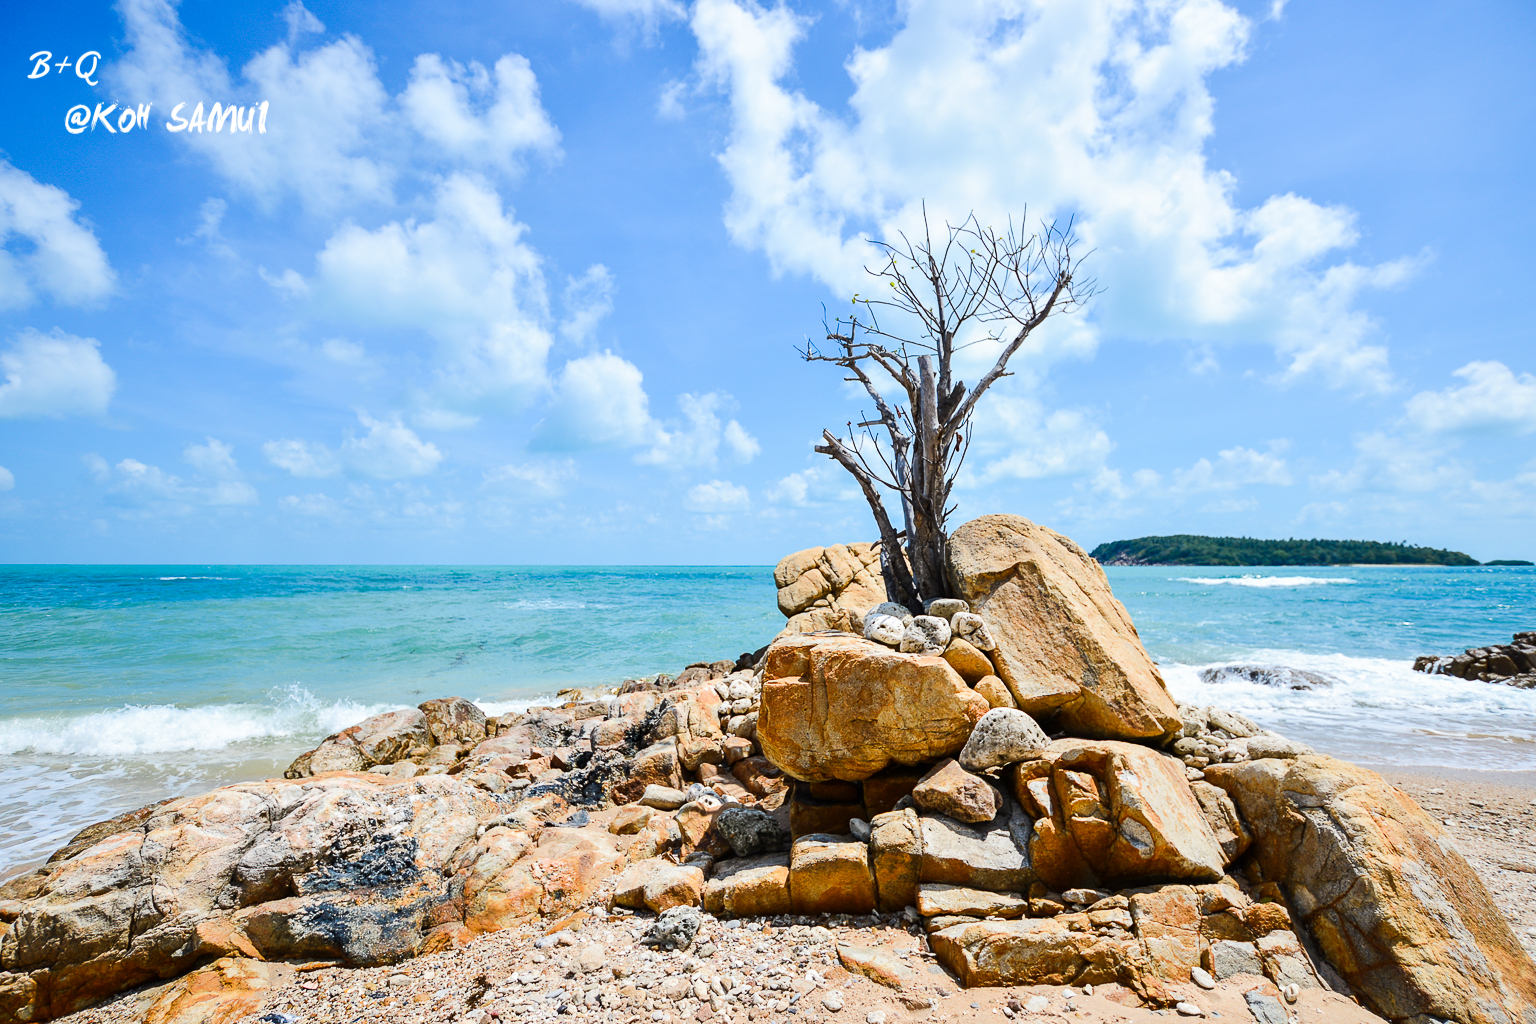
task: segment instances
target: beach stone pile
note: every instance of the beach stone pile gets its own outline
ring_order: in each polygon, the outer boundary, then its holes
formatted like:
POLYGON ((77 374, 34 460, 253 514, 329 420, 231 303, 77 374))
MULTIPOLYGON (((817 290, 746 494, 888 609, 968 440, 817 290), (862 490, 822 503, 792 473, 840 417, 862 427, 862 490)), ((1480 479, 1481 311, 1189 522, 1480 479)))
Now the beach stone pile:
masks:
POLYGON ((1536 688, 1536 631, 1514 633, 1510 644, 1468 649, 1461 654, 1452 657, 1420 656, 1415 660, 1414 669, 1424 673, 1450 675, 1462 679, 1494 682, 1526 689, 1536 688))
MULTIPOLYGON (((1174 1010, 1225 979, 1244 978, 1277 1021, 1307 988, 1345 991, 1391 1021, 1536 1022, 1536 970, 1439 824, 1373 773, 1314 753, 1225 709, 1176 705, 1097 564, 1068 539, 1015 516, 989 516, 956 529, 947 559, 952 597, 928 602, 921 614, 887 603, 875 545, 835 545, 790 555, 775 572, 787 629, 760 651, 625 683, 608 694, 566 690, 559 705, 489 718, 468 700, 447 697, 370 719, 332 736, 294 761, 284 779, 226 787, 93 825, 44 870, 0 887, 0 1021, 46 1021, 147 981, 202 969, 243 978, 238 961, 322 961, 364 966, 455 949, 484 933, 531 925, 562 935, 593 908, 658 915, 644 942, 694 952, 712 919, 769 918, 779 927, 848 919, 906 926, 962 985, 1119 985, 1147 1004, 1174 1010)), ((933 980, 891 955, 838 949, 843 966, 926 1006, 933 980)))

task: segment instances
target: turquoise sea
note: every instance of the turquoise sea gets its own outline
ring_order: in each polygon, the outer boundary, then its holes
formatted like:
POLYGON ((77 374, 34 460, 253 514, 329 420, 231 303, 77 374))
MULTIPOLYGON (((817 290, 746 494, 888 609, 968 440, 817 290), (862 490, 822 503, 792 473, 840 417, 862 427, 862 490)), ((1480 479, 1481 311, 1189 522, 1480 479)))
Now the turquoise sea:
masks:
MULTIPOLYGON (((321 737, 376 712, 454 693, 497 712, 527 706, 570 686, 604 685, 757 649, 781 627, 770 567, 0 566, 0 877, 39 861, 83 825, 157 799, 275 773, 321 737)), ((1254 569, 1110 567, 1109 578, 1178 699, 1228 706, 1327 752, 1369 763, 1513 770, 1536 770, 1536 692, 1412 673, 1412 657, 1507 640, 1517 630, 1536 629, 1536 568, 1369 567, 1254 569), (1326 672, 1340 680, 1331 688, 1295 692, 1239 681, 1203 683, 1198 670, 1228 664, 1280 665, 1326 672)))

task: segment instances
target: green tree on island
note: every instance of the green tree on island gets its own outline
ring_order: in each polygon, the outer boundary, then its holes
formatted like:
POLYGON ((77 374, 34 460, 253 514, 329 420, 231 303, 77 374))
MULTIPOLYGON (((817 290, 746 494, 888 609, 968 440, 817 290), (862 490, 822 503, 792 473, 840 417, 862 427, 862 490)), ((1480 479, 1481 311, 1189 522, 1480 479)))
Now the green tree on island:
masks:
POLYGON ((1003 233, 981 225, 974 213, 958 226, 947 224, 936 244, 924 210, 924 235, 915 242, 902 233, 899 244, 871 239, 884 259, 879 266, 865 268, 874 280, 875 296, 853 295, 851 315, 823 323, 836 349, 827 352, 808 342, 802 356, 809 362, 830 362, 848 371, 873 402, 878 417, 849 423, 843 437, 825 429, 816 451, 834 459, 856 479, 871 509, 880 535, 882 566, 889 599, 921 613, 924 601, 948 595, 944 559, 951 490, 972 440, 971 423, 979 399, 998 380, 1008 375, 1007 364, 1028 337, 1050 317, 1074 310, 1094 294, 1093 282, 1076 278, 1072 225, 1042 224, 1038 234, 1010 223, 1003 233), (970 389, 954 376, 954 354, 982 342, 1004 346, 990 369, 970 389), (903 528, 898 533, 885 506, 882 489, 898 495, 903 528))

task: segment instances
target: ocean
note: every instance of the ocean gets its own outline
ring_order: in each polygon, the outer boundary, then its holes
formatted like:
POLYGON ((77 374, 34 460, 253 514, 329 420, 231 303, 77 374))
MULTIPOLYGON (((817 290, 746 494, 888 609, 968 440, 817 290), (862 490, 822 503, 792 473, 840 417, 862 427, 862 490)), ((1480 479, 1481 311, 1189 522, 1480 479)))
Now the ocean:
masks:
MULTIPOLYGON (((320 738, 372 714, 447 695, 465 695, 495 714, 542 703, 564 687, 604 685, 755 650, 780 629, 771 567, 0 566, 0 878, 38 863, 82 826, 155 800, 276 774, 320 738)), ((1536 568, 1357 567, 1323 568, 1108 567, 1108 576, 1178 700, 1226 706, 1327 753, 1371 764, 1529 771, 1536 768, 1536 692, 1411 672, 1412 657, 1507 641, 1512 632, 1536 628, 1536 568), (1328 673, 1337 683, 1310 691, 1279 689, 1230 677, 1204 683, 1200 669, 1237 664, 1273 665, 1328 673)))

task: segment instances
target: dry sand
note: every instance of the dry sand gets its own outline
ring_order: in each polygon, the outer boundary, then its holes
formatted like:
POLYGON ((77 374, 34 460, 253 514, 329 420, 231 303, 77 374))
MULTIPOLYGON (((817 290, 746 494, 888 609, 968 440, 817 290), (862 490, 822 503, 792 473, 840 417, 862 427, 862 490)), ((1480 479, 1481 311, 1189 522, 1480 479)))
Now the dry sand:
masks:
MULTIPOLYGON (((962 989, 927 952, 925 937, 889 918, 879 924, 836 917, 814 924, 773 927, 762 921, 706 921, 698 943, 689 953, 654 952, 637 944, 652 915, 590 909, 562 927, 514 929, 480 937, 466 946, 385 968, 357 969, 317 964, 287 970, 246 1024, 360 1024, 366 1022, 500 1024, 549 1020, 668 1024, 702 1020, 724 1024, 903 1024, 907 1022, 1146 1022, 1179 1019, 1177 1010, 1140 1007, 1132 993, 1115 985, 1085 990, 1050 986, 962 989), (836 953, 839 942, 890 952, 918 972, 919 982, 898 993, 843 968, 836 953), (828 1009, 829 996, 835 992, 843 1007, 828 1009), (725 997, 708 998, 717 981, 725 997)), ((1376 769, 1442 820, 1525 944, 1536 955, 1536 773, 1480 773, 1431 768, 1376 769)), ((1179 991, 1205 1018, 1247 1023, 1255 1019, 1243 998, 1246 991, 1276 992, 1266 979, 1238 976, 1207 992, 1192 985, 1179 991)), ((1379 1021, 1344 995, 1314 989, 1284 1009, 1295 1024, 1379 1021)), ((73 1024, 119 1024, 139 1020, 165 987, 157 985, 62 1019, 73 1024)))

